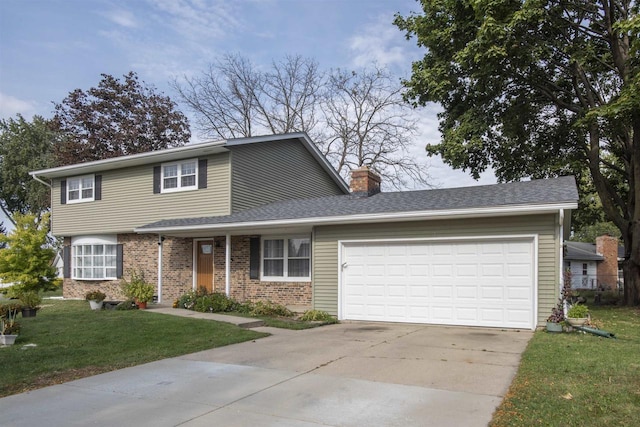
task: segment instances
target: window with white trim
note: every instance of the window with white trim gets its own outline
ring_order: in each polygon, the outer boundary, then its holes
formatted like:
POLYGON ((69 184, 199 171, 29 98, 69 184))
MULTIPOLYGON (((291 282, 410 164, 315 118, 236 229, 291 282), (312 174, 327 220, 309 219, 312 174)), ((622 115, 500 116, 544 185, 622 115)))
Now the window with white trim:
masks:
POLYGON ((262 249, 262 280, 266 280, 281 281, 310 280, 311 249, 310 238, 306 237, 269 237, 263 238, 262 249))
POLYGON ((117 245, 115 237, 109 236, 105 238, 95 237, 97 238, 85 237, 72 239, 71 256, 71 266, 72 278, 78 280, 113 280, 117 279, 117 245))
POLYGON ((66 199, 67 203, 74 203, 90 201, 94 201, 95 175, 86 175, 67 179, 67 195, 66 199))
POLYGON ((191 159, 173 163, 168 163, 162 164, 161 188, 161 192, 171 192, 197 189, 198 165, 198 159, 191 159))

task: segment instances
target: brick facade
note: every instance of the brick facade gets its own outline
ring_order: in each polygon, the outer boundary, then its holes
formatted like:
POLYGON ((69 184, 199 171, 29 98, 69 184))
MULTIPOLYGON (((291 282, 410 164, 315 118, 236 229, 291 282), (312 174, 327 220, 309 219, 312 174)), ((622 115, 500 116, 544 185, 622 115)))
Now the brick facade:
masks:
MULTIPOLYGON (((312 299, 312 287, 310 281, 302 282, 268 282, 252 279, 249 275, 250 251, 250 236, 231 236, 231 272, 230 276, 231 292, 231 297, 239 301, 252 301, 267 300, 284 305, 311 305, 312 299)), ((225 237, 215 237, 216 246, 214 250, 214 290, 218 292, 225 292, 225 237)))
MULTIPOLYGON (((163 302, 171 302, 178 297, 192 288, 192 239, 172 238, 165 238, 163 245, 163 302)), ((118 243, 123 245, 123 264, 124 280, 130 278, 132 272, 142 273, 146 282, 153 284, 156 288, 155 295, 157 295, 158 249, 158 240, 156 235, 118 234, 117 239, 118 243)), ((84 298, 85 293, 91 290, 99 289, 107 295, 107 300, 121 300, 126 299, 121 289, 122 280, 102 281, 80 281, 64 278, 63 294, 64 298, 84 298)), ((64 245, 71 245, 70 238, 64 238, 64 245)))
MULTIPOLYGON (((311 282, 267 282, 249 279, 249 248, 250 236, 232 236, 231 241, 231 297, 239 301, 251 301, 266 300, 285 305, 311 305, 312 295, 311 282)), ((166 237, 163 243, 162 284, 162 302, 168 305, 180 296, 193 288, 193 238, 174 238, 166 237)), ((117 238, 118 243, 123 245, 123 263, 124 279, 128 279, 133 271, 143 273, 146 281, 157 287, 158 257, 158 239, 156 235, 120 234, 117 238)), ((84 298, 85 293, 91 290, 99 289, 105 293, 108 300, 124 300, 120 285, 122 280, 106 281, 79 281, 67 278, 64 282, 64 298, 84 298)), ((225 236, 214 238, 214 292, 225 292, 225 236)), ((64 244, 69 245, 71 240, 65 237, 64 244)))
POLYGON ((603 256, 604 260, 598 263, 597 270, 597 279, 599 286, 608 289, 617 289, 618 267, 618 239, 608 235, 604 235, 596 238, 596 252, 603 256))

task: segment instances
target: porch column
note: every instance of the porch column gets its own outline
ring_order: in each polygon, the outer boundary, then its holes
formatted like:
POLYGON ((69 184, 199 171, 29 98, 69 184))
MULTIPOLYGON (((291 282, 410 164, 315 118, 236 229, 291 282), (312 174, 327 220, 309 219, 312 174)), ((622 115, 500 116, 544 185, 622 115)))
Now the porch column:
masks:
POLYGON ((231 254, 231 240, 230 242, 231 237, 228 232, 225 237, 225 292, 227 296, 230 296, 230 276, 231 268, 230 270, 231 254))
POLYGON ((159 234, 158 237, 158 271, 157 275, 158 275, 157 281, 158 289, 158 296, 157 303, 161 303, 162 299, 162 253, 164 237, 159 234))

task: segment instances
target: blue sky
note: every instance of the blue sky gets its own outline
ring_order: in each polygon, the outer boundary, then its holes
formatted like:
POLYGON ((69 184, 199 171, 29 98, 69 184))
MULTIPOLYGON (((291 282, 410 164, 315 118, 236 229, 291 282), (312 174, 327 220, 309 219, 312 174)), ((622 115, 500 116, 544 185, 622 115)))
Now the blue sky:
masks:
MULTIPOLYGON (((406 15, 411 11, 419 11, 419 3, 408 0, 162 0, 0 0, 0 118, 8 118, 20 113, 29 118, 34 114, 51 117, 54 102, 60 102, 72 89, 96 87, 102 72, 119 77, 131 70, 176 101, 183 112, 188 113, 168 84, 173 76, 193 76, 205 69, 210 62, 225 53, 239 53, 256 63, 265 65, 288 54, 298 54, 316 59, 322 69, 361 67, 375 62, 389 67, 397 76, 408 76, 412 61, 420 58, 422 52, 391 23, 395 12, 406 15)), ((485 173, 478 183, 461 171, 454 171, 436 158, 431 158, 429 171, 435 185, 449 187, 494 183, 493 173, 485 173)), ((415 141, 414 156, 425 158, 424 145, 439 141, 436 114, 439 106, 433 105, 420 111, 420 133, 415 141)))

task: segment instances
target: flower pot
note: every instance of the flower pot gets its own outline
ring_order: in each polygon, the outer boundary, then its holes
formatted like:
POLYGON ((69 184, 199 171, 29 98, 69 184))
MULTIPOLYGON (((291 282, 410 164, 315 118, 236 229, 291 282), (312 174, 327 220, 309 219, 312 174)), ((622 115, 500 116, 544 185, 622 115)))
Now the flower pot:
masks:
POLYGON ((139 309, 146 309, 147 307, 147 302, 142 302, 136 301, 136 305, 137 305, 139 309))
POLYGON ((22 316, 23 318, 30 317, 36 317, 37 309, 38 308, 28 307, 23 307, 21 310, 22 316))
POLYGON ((572 326, 583 326, 587 323, 588 319, 589 318, 573 318, 567 317, 567 322, 572 326))
POLYGON ((104 301, 89 300, 90 306, 92 310, 101 310, 103 306, 104 301))
POLYGON ((0 345, 13 345, 18 335, 11 334, 8 334, 4 335, 0 335, 0 345))
POLYGON ((556 333, 564 331, 561 323, 553 322, 547 322, 546 325, 546 331, 556 333))

